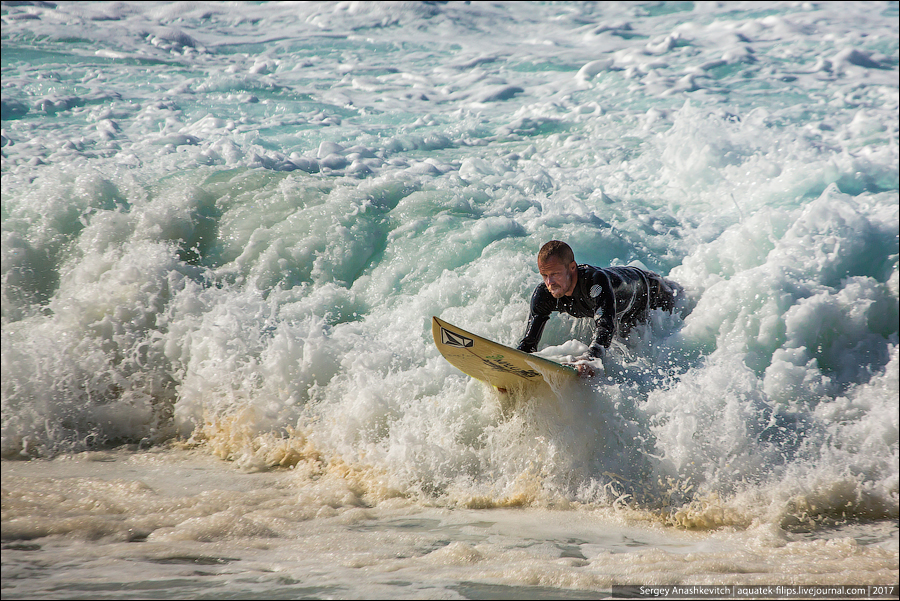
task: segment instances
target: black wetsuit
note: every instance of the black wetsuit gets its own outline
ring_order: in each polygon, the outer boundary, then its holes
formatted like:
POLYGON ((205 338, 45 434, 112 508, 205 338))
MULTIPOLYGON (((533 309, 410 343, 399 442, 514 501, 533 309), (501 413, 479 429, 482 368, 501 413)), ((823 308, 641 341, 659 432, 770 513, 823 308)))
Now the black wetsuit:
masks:
POLYGON ((608 348, 615 334, 624 338, 635 324, 646 320, 651 309, 661 309, 671 312, 674 308, 677 285, 654 273, 634 267, 619 267, 599 268, 588 265, 578 265, 576 286, 572 294, 558 299, 553 297, 544 283, 538 284, 532 296, 525 336, 516 348, 529 353, 535 352, 544 328, 552 312, 563 312, 578 318, 593 317, 596 328, 594 339, 589 348, 588 355, 592 357, 602 357, 602 348, 608 348))

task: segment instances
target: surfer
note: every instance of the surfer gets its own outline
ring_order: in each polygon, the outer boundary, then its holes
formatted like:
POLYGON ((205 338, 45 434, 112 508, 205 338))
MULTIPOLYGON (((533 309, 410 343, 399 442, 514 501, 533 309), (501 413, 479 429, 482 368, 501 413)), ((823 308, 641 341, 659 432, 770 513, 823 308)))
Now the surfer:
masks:
POLYGON ((535 352, 545 326, 552 312, 563 312, 578 318, 593 318, 595 326, 594 338, 585 355, 576 359, 576 365, 581 375, 591 375, 592 371, 584 362, 602 357, 614 337, 626 338, 634 324, 646 322, 652 309, 661 309, 672 313, 678 295, 683 293, 681 286, 649 271, 632 266, 600 268, 585 264, 577 265, 571 247, 564 242, 553 240, 545 244, 540 250, 537 258, 538 268, 543 280, 535 289, 531 299, 530 311, 525 334, 516 349, 529 353, 535 352))

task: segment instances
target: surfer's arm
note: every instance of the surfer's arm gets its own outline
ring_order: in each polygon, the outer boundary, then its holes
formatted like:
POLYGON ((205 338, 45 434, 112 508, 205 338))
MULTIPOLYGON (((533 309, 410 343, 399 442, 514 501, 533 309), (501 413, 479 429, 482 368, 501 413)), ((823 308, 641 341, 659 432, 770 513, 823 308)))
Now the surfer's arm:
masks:
POLYGON ((595 329, 594 339, 589 346, 587 354, 593 358, 602 358, 605 349, 610 346, 615 329, 614 318, 609 314, 613 311, 601 311, 599 308, 594 317, 595 329))
MULTIPOLYGON (((549 307, 543 293, 547 288, 541 283, 536 288, 532 296, 529 315, 524 336, 516 348, 521 351, 528 353, 532 353, 536 351, 544 328, 552 311, 549 307)), ((545 296, 550 296, 552 301, 552 297, 547 291, 545 296)))
POLYGON ((527 323, 526 331, 525 335, 516 348, 521 351, 528 353, 532 353, 537 350, 537 346, 542 334, 544 327, 549 319, 549 315, 539 315, 531 314, 527 323))
POLYGON ((592 358, 602 358, 606 348, 610 346, 616 327, 615 321, 616 315, 615 297, 607 278, 599 274, 595 277, 592 289, 599 292, 592 297, 597 304, 595 308, 593 317, 595 328, 594 338, 588 348, 587 355, 592 358))
POLYGON ((615 331, 614 310, 605 309, 599 306, 594 316, 595 332, 593 340, 589 346, 587 354, 593 358, 601 358, 606 349, 610 346, 615 331))

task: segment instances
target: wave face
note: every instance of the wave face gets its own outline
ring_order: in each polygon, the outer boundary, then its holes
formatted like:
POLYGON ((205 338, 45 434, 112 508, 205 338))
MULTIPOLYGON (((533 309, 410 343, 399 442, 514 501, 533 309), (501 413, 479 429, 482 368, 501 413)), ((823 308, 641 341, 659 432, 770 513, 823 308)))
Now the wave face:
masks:
MULTIPOLYGON (((12 3, 3 7, 2 318, 2 457, 46 457, 121 444, 197 444, 250 470, 290 465, 347 479, 370 503, 396 496, 467 507, 626 505, 692 529, 769 522, 791 529, 815 528, 846 519, 898 518, 898 56, 896 3, 221 3, 12 3), (537 275, 535 252, 549 239, 567 240, 580 261, 600 266, 639 263, 684 285, 690 305, 674 315, 660 313, 609 352, 600 379, 539 395, 503 398, 447 365, 430 340, 432 314, 508 345, 521 337, 537 275)), ((554 315, 543 336, 541 354, 558 359, 579 355, 590 337, 590 324, 554 315)))

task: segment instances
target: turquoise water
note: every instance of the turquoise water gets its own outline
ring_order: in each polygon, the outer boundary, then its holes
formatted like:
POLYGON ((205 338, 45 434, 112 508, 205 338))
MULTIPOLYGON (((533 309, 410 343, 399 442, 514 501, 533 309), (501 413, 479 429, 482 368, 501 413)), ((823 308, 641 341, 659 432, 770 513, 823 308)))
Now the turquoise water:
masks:
MULTIPOLYGON (((4 597, 77 597, 87 590, 196 596, 206 576, 239 595, 363 598, 591 594, 632 583, 886 583, 896 579, 898 548, 898 3, 70 3, 2 5, 2 404, 4 597), (657 315, 597 365, 602 377, 548 393, 508 399, 466 377, 441 359, 430 337, 432 315, 510 345, 524 332, 539 246, 553 238, 569 241, 579 261, 602 266, 637 262, 682 284, 690 297, 684 312, 657 315), (181 557, 226 558, 202 578, 181 557), (48 562, 69 566, 51 575, 38 568, 48 562)), ((564 361, 585 351, 591 324, 555 315, 543 335, 540 354, 564 361)))

